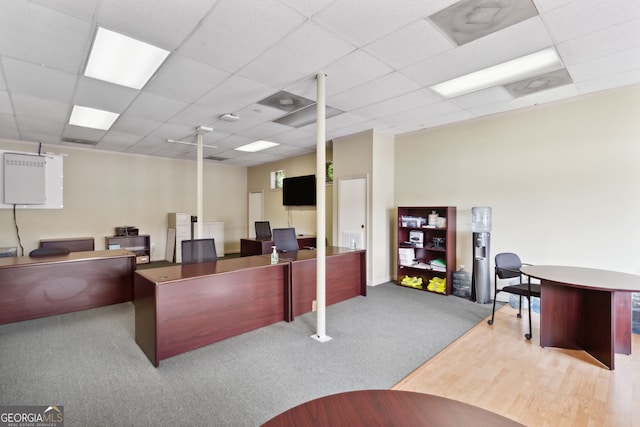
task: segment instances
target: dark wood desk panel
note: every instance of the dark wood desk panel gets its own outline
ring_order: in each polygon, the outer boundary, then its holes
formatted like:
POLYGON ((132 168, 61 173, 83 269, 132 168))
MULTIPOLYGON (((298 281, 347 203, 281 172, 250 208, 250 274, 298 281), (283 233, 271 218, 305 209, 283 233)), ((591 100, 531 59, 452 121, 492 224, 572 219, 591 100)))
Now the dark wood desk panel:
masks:
POLYGON ((94 251, 95 247, 94 237, 82 237, 78 238, 70 238, 52 239, 48 239, 40 240, 40 248, 55 247, 64 247, 68 248, 71 252, 88 251, 94 251))
POLYGON ((522 424, 487 410, 462 402, 442 397, 421 393, 396 390, 360 390, 334 394, 309 401, 286 411, 266 422, 262 427, 303 427, 348 426, 352 427, 387 426, 410 427, 473 427, 478 426, 509 427, 524 426, 522 424))
POLYGON ((585 350, 610 369, 614 370, 615 353, 631 354, 631 292, 640 291, 640 276, 612 271, 577 267, 553 266, 526 266, 521 269, 523 273, 541 280, 540 339, 540 346, 585 350))
MULTIPOLYGON (((326 305, 334 304, 361 295, 366 297, 366 251, 337 247, 326 247, 326 271, 325 275, 326 281, 326 305)), ((292 288, 292 317, 312 311, 312 304, 316 297, 317 250, 300 250, 280 254, 280 259, 291 260, 292 288)))
POLYGON ((268 257, 257 256, 222 260, 207 263, 193 264, 137 271, 135 277, 135 340, 154 365, 158 367, 161 360, 246 332, 284 320, 289 320, 290 280, 289 263, 283 262, 272 266, 268 257))
MULTIPOLYGON (((266 254, 271 253, 274 243, 272 239, 262 239, 255 238, 251 239, 241 239, 241 249, 240 256, 248 256, 266 254)), ((297 236, 298 244, 301 249, 307 246, 316 247, 316 238, 313 236, 297 236)))
POLYGON ((67 255, 32 258, 27 256, 21 257, 0 258, 0 324, 8 323, 121 303, 132 300, 133 290, 133 276, 135 269, 135 255, 125 250, 117 251, 101 251, 73 252, 67 255))

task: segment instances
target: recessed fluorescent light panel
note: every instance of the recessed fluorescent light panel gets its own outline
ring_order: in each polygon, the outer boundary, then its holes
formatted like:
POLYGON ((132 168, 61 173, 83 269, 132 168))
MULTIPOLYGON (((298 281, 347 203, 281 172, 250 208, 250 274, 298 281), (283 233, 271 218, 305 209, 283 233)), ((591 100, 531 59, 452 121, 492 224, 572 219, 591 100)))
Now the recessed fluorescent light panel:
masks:
POLYGON ((119 114, 107 111, 86 107, 75 105, 72 110, 69 122, 70 125, 78 126, 103 130, 108 130, 119 116, 119 114))
POLYGON ((85 71, 86 76, 140 90, 148 81, 170 53, 168 51, 106 29, 99 27, 94 40, 85 71))
POLYGON ((502 85, 558 70, 563 68, 562 61, 553 47, 538 52, 515 59, 444 82, 438 84, 430 87, 435 91, 446 98, 459 96, 495 86, 502 85))
POLYGON ((235 150, 239 151, 248 152, 256 152, 261 151, 278 145, 280 144, 264 140, 261 140, 235 148, 235 150))

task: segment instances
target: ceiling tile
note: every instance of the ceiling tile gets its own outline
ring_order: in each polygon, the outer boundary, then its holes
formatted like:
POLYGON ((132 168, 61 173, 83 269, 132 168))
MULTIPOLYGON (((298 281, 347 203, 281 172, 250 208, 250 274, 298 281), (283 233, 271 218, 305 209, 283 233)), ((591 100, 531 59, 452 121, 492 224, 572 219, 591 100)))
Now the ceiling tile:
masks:
POLYGON ((75 88, 76 76, 70 73, 56 70, 9 58, 2 58, 8 90, 13 93, 24 94, 51 100, 65 102, 69 102, 72 98, 73 92, 75 88))
POLYGON ((61 103, 25 95, 15 94, 13 97, 13 104, 17 115, 24 118, 34 119, 42 121, 47 121, 57 123, 64 123, 68 120, 71 109, 68 104, 61 103))
POLYGON ((371 119, 378 118, 420 107, 442 101, 441 97, 430 90, 426 89, 419 89, 409 93, 361 108, 355 110, 354 113, 371 119))
POLYGON ((268 49, 304 22, 305 16, 275 0, 263 0, 256 2, 228 0, 219 0, 212 13, 205 17, 201 25, 195 32, 178 50, 182 54, 202 61, 221 69, 231 72, 235 72, 268 49))
POLYGON ((0 51, 2 55, 72 73, 78 72, 84 63, 85 55, 88 50, 91 30, 91 23, 27 1, 3 0, 0 6, 0 51))
POLYGON ((301 76, 309 77, 323 71, 325 67, 338 59, 355 50, 355 47, 324 28, 311 21, 307 21, 288 36, 240 71, 240 75, 257 81, 261 81, 271 86, 289 85, 299 80, 301 76))
POLYGON ((127 108, 139 94, 139 91, 130 88, 83 76, 79 80, 73 100, 73 104, 90 107, 112 112, 120 113, 124 112, 127 108))
POLYGON ((101 2, 98 18, 101 26, 120 33, 171 51, 181 45, 217 1, 215 0, 194 0, 164 1, 161 5, 155 0, 110 0, 101 2))
POLYGON ((272 87, 240 76, 234 75, 196 101, 195 104, 212 109, 213 117, 218 117, 225 113, 233 113, 249 105, 255 104, 256 102, 273 93, 278 91, 272 87))
POLYGON ((582 0, 568 3, 561 7, 556 8, 541 15, 550 34, 555 42, 563 42, 633 19, 640 18, 640 2, 634 1, 613 2, 597 0, 582 0))
POLYGON ((427 16, 445 6, 450 1, 403 0, 401 5, 390 4, 388 0, 340 0, 334 2, 328 7, 321 11, 314 19, 346 38, 359 47, 363 46, 411 23, 427 16))
POLYGON ((131 105, 125 114, 127 115, 159 121, 165 121, 169 119, 185 108, 189 104, 177 100, 161 97, 150 93, 142 92, 131 105))
POLYGON ((413 23, 366 46, 363 49, 379 58, 396 69, 402 68, 434 56, 440 53, 455 48, 454 44, 442 35, 443 34, 429 22, 423 19, 413 23))
POLYGON ((598 31, 558 44, 557 49, 563 60, 564 64, 571 65, 593 59, 609 55, 619 51, 629 50, 640 46, 640 19, 635 19, 598 31))
POLYGON ((14 113, 10 98, 8 92, 2 91, 0 91, 0 114, 7 115, 13 115, 14 113))
POLYGON ((640 47, 634 49, 628 50, 610 55, 567 67, 572 77, 575 82, 580 82, 594 79, 602 76, 622 73, 635 70, 640 69, 640 47))
POLYGON ((144 91, 168 98, 179 100, 189 103, 194 101, 202 96, 214 88, 229 77, 229 73, 192 59, 176 54, 169 56, 161 68, 147 85, 144 91))
POLYGON ((111 130, 133 134, 134 135, 143 136, 147 135, 162 124, 162 122, 158 121, 135 117, 128 115, 121 115, 115 122, 111 128, 111 130))
POLYGON ((348 110, 361 108, 365 106, 383 101, 413 91, 420 89, 420 86, 415 82, 397 72, 393 72, 371 82, 364 84, 342 93, 328 98, 327 104, 344 111, 348 110))
MULTIPOLYGON (((325 91, 327 96, 339 93, 360 85, 390 73, 393 69, 368 53, 361 50, 356 50, 321 70, 326 74, 325 85, 325 91)), ((312 97, 315 100, 317 96, 312 97)), ((317 90, 317 82, 315 87, 317 90)))
POLYGON ((63 132, 64 126, 62 123, 58 122, 41 120, 24 117, 19 117, 17 120, 18 129, 22 132, 32 132, 44 134, 50 134, 55 136, 59 140, 60 136, 63 132))

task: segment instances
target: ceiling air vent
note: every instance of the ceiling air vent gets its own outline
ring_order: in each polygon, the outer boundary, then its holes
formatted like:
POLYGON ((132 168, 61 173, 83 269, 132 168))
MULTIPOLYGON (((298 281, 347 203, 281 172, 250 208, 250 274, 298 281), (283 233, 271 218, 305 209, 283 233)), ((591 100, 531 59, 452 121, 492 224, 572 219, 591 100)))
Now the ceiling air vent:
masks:
POLYGON ((224 161, 229 159, 227 158, 215 156, 209 156, 204 159, 216 161, 224 161))
POLYGON ((93 141, 75 138, 74 138, 64 137, 66 138, 62 138, 62 142, 66 142, 71 143, 85 145, 96 146, 98 143, 98 141, 93 141))

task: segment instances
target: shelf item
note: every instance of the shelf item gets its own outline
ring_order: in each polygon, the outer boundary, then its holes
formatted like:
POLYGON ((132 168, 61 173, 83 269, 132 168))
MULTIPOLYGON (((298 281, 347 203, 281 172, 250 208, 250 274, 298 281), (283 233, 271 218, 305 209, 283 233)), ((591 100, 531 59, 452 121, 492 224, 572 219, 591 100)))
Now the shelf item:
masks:
POLYGON ((105 238, 105 246, 108 250, 123 249, 136 254, 136 263, 141 264, 150 263, 150 252, 151 244, 149 235, 138 235, 136 236, 109 236, 105 238))
POLYGON ((449 295, 453 289, 453 279, 452 275, 456 265, 456 207, 398 207, 397 250, 397 284, 404 286, 449 295))

